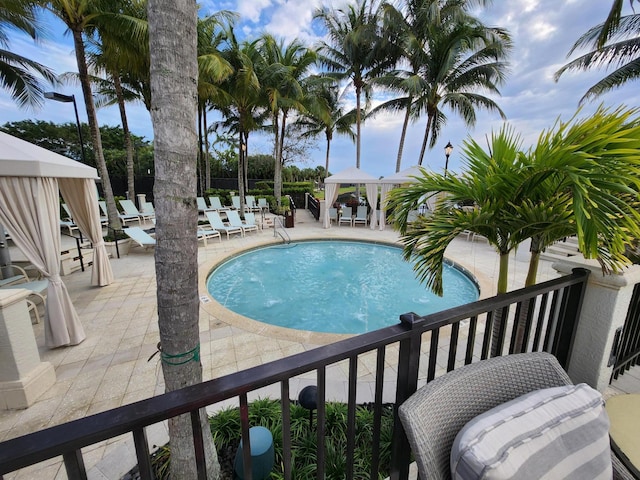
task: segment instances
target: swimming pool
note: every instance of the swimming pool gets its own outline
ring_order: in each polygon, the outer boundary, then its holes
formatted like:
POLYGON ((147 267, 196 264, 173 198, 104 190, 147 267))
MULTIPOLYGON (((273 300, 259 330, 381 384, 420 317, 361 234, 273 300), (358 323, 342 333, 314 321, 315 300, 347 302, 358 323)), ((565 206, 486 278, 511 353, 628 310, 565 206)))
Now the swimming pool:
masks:
POLYGON ((446 264, 444 270, 444 297, 439 297, 430 292, 416 279, 411 265, 403 260, 401 248, 387 245, 349 241, 306 241, 251 250, 230 259, 217 266, 207 278, 207 289, 211 296, 224 307, 251 319, 277 326, 318 332, 350 334, 364 333, 398 323, 400 314, 411 312, 424 315, 477 300, 479 295, 478 287, 471 277, 454 266, 446 264))

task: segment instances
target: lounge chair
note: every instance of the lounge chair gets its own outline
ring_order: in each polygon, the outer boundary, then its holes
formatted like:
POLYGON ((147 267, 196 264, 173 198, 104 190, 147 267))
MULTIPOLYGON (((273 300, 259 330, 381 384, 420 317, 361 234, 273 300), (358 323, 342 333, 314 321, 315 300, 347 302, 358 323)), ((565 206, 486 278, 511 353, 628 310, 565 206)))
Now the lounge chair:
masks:
POLYGON ((101 215, 100 219, 101 223, 104 227, 108 225, 108 215, 105 201, 98 201, 99 208, 101 215))
POLYGON ((209 229, 203 229, 199 227, 197 231, 197 236, 198 240, 202 240, 204 245, 207 246, 207 240, 213 238, 218 238, 221 243, 221 236, 220 231, 209 229))
POLYGON ((257 203, 255 199, 255 196, 248 195, 244 198, 246 199, 246 204, 247 210, 251 211, 252 212, 258 212, 262 209, 261 208, 257 203))
POLYGON ((259 225, 256 223, 255 214, 251 212, 247 212, 246 214, 245 212, 245 224, 248 226, 255 226, 260 229, 264 229, 263 228, 262 224, 259 225))
POLYGON ((62 228, 68 228, 69 236, 73 236, 73 230, 80 230, 73 220, 71 212, 68 207, 64 202, 62 206, 66 214, 66 218, 61 218, 59 223, 62 228))
MULTIPOLYGON (((537 352, 504 356, 481 361, 453 370, 426 384, 399 407, 399 414, 417 463, 420 478, 451 478, 450 456, 455 437, 470 420, 491 409, 535 390, 571 385, 571 381, 556 359, 550 354, 537 352)), ((633 478, 625 468, 619 458, 611 454, 615 478, 633 478)))
POLYGON ((259 198, 258 201, 258 206, 260 207, 260 211, 264 216, 264 214, 269 212, 269 205, 266 199, 267 198, 259 198))
POLYGON ((203 197, 198 196, 196 200, 197 200, 197 206, 199 213, 206 213, 204 212, 209 211, 213 210, 213 208, 208 206, 204 197, 203 197))
POLYGON ((138 216, 142 220, 146 221, 151 219, 156 215, 153 213, 148 213, 140 212, 136 207, 132 200, 118 200, 123 209, 125 214, 129 216, 138 216))
POLYGON ((368 217, 367 213, 368 211, 368 207, 366 206, 358 206, 357 209, 355 217, 353 219, 353 225, 362 224, 366 226, 368 222, 368 217))
POLYGON ((23 268, 17 265, 10 264, 5 266, 0 269, 0 287, 10 286, 12 285, 24 283, 31 281, 26 272, 23 268), (11 268, 11 273, 4 276, 2 271, 6 271, 11 268))
POLYGON ((229 223, 231 227, 237 227, 242 228, 244 234, 250 231, 254 231, 258 232, 258 226, 254 224, 255 225, 250 225, 243 223, 237 211, 234 210, 226 212, 229 223))
POLYGON ((146 201, 142 203, 142 205, 140 211, 142 214, 146 214, 151 215, 155 218, 155 210, 153 204, 150 202, 146 202, 146 201))
POLYGON ((209 200, 211 206, 211 210, 214 210, 219 212, 223 211, 227 211, 230 210, 230 207, 222 205, 219 197, 215 196, 211 196, 210 195, 209 200))
POLYGON ((347 223, 350 225, 348 226, 353 226, 352 211, 352 207, 343 207, 342 209, 342 213, 338 221, 338 225, 340 225, 343 223, 347 223))
POLYGON ((238 210, 241 208, 240 196, 232 196, 232 208, 238 210))
POLYGON ((227 234, 227 239, 233 233, 238 233, 242 236, 244 236, 244 231, 242 228, 229 226, 224 224, 218 212, 214 211, 206 211, 205 214, 212 228, 222 233, 223 232, 227 234))
MULTIPOLYGON (((119 213, 118 215, 123 224, 126 224, 127 221, 133 221, 137 220, 141 226, 141 219, 139 215, 135 215, 121 214, 119 213)), ((98 201, 99 206, 104 216, 108 219, 108 212, 107 207, 105 201, 98 201)))
POLYGON ((145 249, 145 250, 156 245, 156 240, 141 228, 139 227, 129 227, 123 229, 123 232, 137 244, 145 249))

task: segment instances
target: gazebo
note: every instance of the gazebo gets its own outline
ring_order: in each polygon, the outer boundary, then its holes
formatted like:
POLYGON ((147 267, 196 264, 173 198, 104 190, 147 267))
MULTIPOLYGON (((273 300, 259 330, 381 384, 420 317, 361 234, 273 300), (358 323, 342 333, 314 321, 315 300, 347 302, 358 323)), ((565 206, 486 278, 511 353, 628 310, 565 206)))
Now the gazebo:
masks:
MULTIPOLYGON (((324 228, 330 228, 331 224, 329 216, 329 207, 334 203, 338 196, 338 186, 341 184, 365 184, 366 194, 367 200, 374 210, 377 203, 378 191, 378 179, 367 173, 355 167, 351 167, 325 178, 325 205, 323 225, 324 228)), ((372 215, 370 224, 371 229, 375 229, 376 223, 375 215, 372 215)))
POLYGON ((79 344, 87 337, 64 284, 60 277, 60 253, 61 247, 59 194, 61 194, 73 214, 74 221, 93 244, 94 254, 91 285, 105 286, 113 282, 113 274, 103 240, 95 181, 98 177, 96 169, 4 133, 0 131, 0 222, 11 236, 16 245, 48 281, 45 315, 45 335, 46 345, 51 348, 79 344))

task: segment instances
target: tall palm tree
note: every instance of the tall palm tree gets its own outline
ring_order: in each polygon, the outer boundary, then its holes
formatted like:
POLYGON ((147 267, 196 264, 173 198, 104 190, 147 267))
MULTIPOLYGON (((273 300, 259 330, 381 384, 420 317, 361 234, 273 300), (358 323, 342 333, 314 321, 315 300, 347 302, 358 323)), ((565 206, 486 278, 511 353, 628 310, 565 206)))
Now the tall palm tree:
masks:
POLYGON ((475 124, 477 107, 498 112, 504 119, 504 114, 495 101, 479 93, 483 91, 499 95, 498 85, 504 81, 506 69, 505 60, 512 46, 510 36, 506 30, 499 28, 490 28, 477 21, 471 21, 470 17, 466 17, 466 22, 445 24, 435 23, 426 28, 425 35, 427 39, 426 52, 420 71, 420 75, 426 87, 414 100, 414 107, 416 111, 427 116, 425 131, 417 164, 422 165, 427 145, 431 148, 435 145, 441 130, 447 119, 441 107, 447 107, 454 112, 459 114, 467 125, 471 126, 475 124))
POLYGON ((337 9, 332 9, 325 7, 315 13, 315 18, 321 20, 327 31, 330 43, 322 42, 318 50, 322 61, 329 71, 329 75, 337 80, 349 80, 355 90, 356 102, 355 114, 356 118, 356 167, 360 168, 361 150, 361 125, 363 117, 362 96, 368 101, 371 93, 371 87, 370 80, 378 75, 382 71, 395 61, 394 56, 386 56, 382 49, 382 43, 380 15, 378 8, 374 8, 377 0, 358 0, 356 4, 350 4, 343 8, 337 9))
POLYGON ((268 34, 264 34, 259 40, 258 48, 261 53, 260 74, 262 81, 262 90, 272 118, 275 138, 274 145, 275 158, 274 171, 274 194, 277 204, 280 205, 282 190, 283 151, 288 117, 291 111, 305 111, 304 99, 309 70, 315 65, 317 58, 316 53, 306 47, 297 39, 285 45, 284 41, 279 40, 268 34))
POLYGON ((37 20, 35 10, 35 3, 31 0, 12 0, 1 2, 0 9, 0 86, 8 91, 14 101, 21 107, 41 107, 43 103, 44 86, 42 80, 54 86, 57 82, 56 77, 52 70, 41 64, 16 53, 6 49, 9 45, 9 37, 7 29, 12 28, 27 34, 35 40, 38 36, 40 26, 37 20))
POLYGON ((640 14, 634 13, 629 15, 621 16, 622 0, 616 0, 606 21, 590 29, 578 39, 569 51, 568 56, 580 49, 587 48, 592 50, 571 61, 556 72, 554 77, 557 82, 566 71, 583 71, 601 68, 614 67, 612 71, 589 88, 582 98, 581 102, 601 95, 621 86, 630 81, 637 80, 640 76, 640 14))
POLYGON ((305 100, 306 110, 295 122, 302 130, 303 137, 315 137, 324 133, 326 144, 325 167, 325 175, 329 176, 330 156, 330 148, 334 133, 346 136, 355 142, 356 135, 352 128, 355 123, 355 111, 345 112, 341 104, 338 85, 322 83, 316 87, 309 90, 305 100))
POLYGON ((94 33, 98 22, 103 21, 115 22, 119 20, 118 15, 114 12, 110 12, 101 9, 103 2, 84 0, 51 0, 44 3, 44 7, 61 20, 69 30, 73 38, 80 83, 82 88, 92 140, 96 162, 101 179, 107 207, 108 219, 110 228, 117 230, 122 229, 105 160, 88 69, 87 58, 83 35, 90 35, 94 33))
MULTIPOLYGON (((162 349, 161 356, 166 389, 173 391, 202 381, 202 367, 199 354, 200 344, 198 322, 197 271, 197 240, 194 234, 197 225, 196 190, 196 175, 197 137, 196 133, 198 64, 197 60, 196 3, 190 0, 149 0, 149 21, 152 106, 151 113, 154 132, 155 177, 154 194, 157 217, 157 244, 155 248, 159 331, 162 349)), ((171 448, 170 478, 199 478, 199 467, 196 462, 190 417, 183 415, 169 420, 171 448)), ((205 455, 204 462, 209 479, 219 478, 219 467, 205 409, 200 409, 199 416, 205 455)))
POLYGON ((476 5, 485 6, 490 0, 473 1, 443 0, 409 0, 400 4, 383 3, 383 23, 386 44, 395 48, 387 47, 386 51, 397 56, 398 63, 406 67, 391 71, 373 80, 377 84, 381 85, 402 96, 384 102, 370 112, 369 117, 381 111, 404 111, 404 116, 396 163, 396 172, 400 172, 405 139, 410 120, 417 121, 422 112, 413 101, 430 89, 429 77, 425 75, 425 65, 429 59, 429 55, 438 53, 430 50, 431 32, 449 28, 452 23, 466 24, 479 22, 466 11, 476 5))

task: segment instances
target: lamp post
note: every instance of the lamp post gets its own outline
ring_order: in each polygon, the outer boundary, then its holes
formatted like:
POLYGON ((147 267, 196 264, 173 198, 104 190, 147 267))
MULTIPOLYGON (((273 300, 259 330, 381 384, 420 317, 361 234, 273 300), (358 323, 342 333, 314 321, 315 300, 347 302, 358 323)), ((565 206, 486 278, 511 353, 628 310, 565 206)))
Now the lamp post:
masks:
POLYGON ((445 152, 446 159, 445 166, 445 171, 444 175, 445 177, 447 176, 448 164, 450 155, 454 147, 451 145, 450 140, 444 148, 445 152))
POLYGON ((72 102, 74 106, 75 115, 76 119, 78 134, 81 148, 81 154, 83 163, 86 163, 86 159, 85 155, 84 144, 81 130, 81 126, 78 113, 76 101, 74 95, 67 95, 61 94, 57 92, 45 92, 44 95, 45 98, 64 103, 68 103, 72 102))

